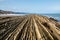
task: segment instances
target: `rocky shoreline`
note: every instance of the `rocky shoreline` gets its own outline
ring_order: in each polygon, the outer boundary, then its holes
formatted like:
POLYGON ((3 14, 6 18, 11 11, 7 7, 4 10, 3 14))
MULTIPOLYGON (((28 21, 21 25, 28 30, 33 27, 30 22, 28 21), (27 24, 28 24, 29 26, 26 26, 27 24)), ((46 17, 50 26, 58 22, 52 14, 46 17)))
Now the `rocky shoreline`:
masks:
POLYGON ((31 15, 19 16, 15 16, 11 17, 13 16, 5 17, 0 17, 0 40, 60 40, 60 22, 59 22, 56 20, 52 18, 49 18, 45 16, 37 15, 33 14, 31 15))

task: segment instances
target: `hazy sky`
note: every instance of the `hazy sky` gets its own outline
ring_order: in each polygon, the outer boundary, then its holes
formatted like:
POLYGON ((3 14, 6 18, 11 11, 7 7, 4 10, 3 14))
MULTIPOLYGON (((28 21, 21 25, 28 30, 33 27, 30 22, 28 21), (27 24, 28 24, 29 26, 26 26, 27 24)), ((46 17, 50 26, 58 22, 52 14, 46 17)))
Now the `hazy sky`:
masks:
POLYGON ((11 11, 22 12, 35 13, 60 13, 60 0, 0 0, 0 10, 7 10, 11 11))

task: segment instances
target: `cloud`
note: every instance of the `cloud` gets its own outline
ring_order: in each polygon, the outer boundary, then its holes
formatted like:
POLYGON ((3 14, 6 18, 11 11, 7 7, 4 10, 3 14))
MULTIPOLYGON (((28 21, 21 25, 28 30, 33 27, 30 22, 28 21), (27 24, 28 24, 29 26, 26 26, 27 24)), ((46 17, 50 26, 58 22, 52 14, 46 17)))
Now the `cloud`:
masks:
POLYGON ((6 0, 0 0, 0 2, 4 1, 6 0))

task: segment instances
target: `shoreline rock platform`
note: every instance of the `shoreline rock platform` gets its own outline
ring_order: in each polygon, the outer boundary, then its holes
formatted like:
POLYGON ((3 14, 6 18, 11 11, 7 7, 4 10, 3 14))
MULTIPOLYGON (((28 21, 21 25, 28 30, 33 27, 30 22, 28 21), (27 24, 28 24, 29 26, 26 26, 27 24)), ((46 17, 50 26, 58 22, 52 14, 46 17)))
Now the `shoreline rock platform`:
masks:
POLYGON ((45 16, 38 15, 32 14, 31 15, 19 16, 13 16, 9 17, 11 16, 7 17, 0 17, 0 40, 60 40, 60 22, 58 22, 52 19, 45 16))

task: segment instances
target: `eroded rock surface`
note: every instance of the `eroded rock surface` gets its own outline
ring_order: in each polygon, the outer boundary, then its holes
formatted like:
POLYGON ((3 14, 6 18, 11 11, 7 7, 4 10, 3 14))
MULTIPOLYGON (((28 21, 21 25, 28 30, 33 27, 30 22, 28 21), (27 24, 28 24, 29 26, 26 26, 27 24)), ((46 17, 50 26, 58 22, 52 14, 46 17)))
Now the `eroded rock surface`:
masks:
POLYGON ((10 17, 0 17, 0 40, 60 40, 60 22, 59 22, 52 20, 49 18, 45 16, 37 15, 26 15, 24 16, 10 17))

